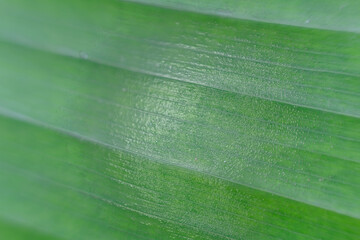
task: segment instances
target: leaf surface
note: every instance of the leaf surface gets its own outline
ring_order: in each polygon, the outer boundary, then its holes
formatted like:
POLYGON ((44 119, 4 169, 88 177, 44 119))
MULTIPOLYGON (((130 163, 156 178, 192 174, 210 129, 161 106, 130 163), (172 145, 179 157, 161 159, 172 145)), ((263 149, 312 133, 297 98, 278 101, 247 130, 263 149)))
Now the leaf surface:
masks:
MULTIPOLYGON (((99 1, 47 1, 1 0, 0 5, 0 133, 0 175, 1 181, 0 228, 9 229, 6 234, 13 234, 12 228, 61 239, 349 239, 358 239, 360 235, 360 119, 360 67, 360 37, 351 26, 345 31, 327 30, 320 20, 314 28, 269 23, 265 18, 261 21, 248 21, 246 15, 221 16, 204 14, 202 1, 193 12, 188 12, 185 2, 180 9, 170 9, 169 2, 158 1, 147 4, 111 0, 99 1)), ((357 18, 353 15, 334 26, 334 30, 357 18)), ((317 12, 326 13, 317 7, 317 12)))

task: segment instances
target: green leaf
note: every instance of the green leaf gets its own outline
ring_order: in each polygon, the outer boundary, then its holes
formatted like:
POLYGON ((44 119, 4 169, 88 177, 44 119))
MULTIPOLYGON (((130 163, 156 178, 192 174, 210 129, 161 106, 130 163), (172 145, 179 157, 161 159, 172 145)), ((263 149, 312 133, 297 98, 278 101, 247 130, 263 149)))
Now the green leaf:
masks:
POLYGON ((261 16, 260 1, 205 2, 152 0, 141 3, 123 2, 115 0, 94 1, 68 0, 51 1, 0 0, 0 229, 4 238, 67 239, 360 239, 360 38, 355 10, 360 8, 355 1, 328 3, 329 12, 319 7, 326 2, 275 1, 264 4, 265 13, 261 16), (303 22, 310 15, 314 17, 308 29, 303 22), (218 6, 233 10, 224 17, 218 6))
POLYGON ((313 1, 293 0, 289 1, 279 0, 266 1, 258 0, 225 0, 221 1, 211 0, 199 0, 195 1, 191 0, 129 0, 129 1, 169 8, 222 16, 264 22, 298 26, 325 29, 355 32, 360 32, 360 27, 359 23, 360 19, 360 2, 355 0, 319 0, 313 1))

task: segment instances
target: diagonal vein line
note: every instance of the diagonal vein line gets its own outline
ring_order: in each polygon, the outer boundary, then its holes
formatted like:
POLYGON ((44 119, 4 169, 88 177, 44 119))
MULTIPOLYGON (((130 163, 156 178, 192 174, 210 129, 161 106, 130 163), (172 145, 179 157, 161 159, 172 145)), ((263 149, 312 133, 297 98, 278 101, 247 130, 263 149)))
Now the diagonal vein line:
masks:
POLYGON ((235 184, 241 185, 249 188, 254 189, 272 194, 288 199, 320 208, 325 210, 330 211, 337 213, 341 215, 348 216, 353 218, 360 219, 360 217, 353 214, 345 213, 337 211, 333 209, 328 209, 313 203, 292 198, 292 197, 277 193, 261 188, 252 186, 248 184, 238 182, 213 174, 206 172, 202 172, 197 169, 184 165, 176 164, 172 162, 167 162, 165 158, 158 157, 158 156, 141 154, 141 152, 131 150, 121 147, 106 143, 90 137, 84 136, 78 133, 70 131, 66 129, 41 122, 41 121, 34 119, 30 117, 13 111, 2 107, 0 107, 0 115, 9 118, 16 119, 20 121, 38 126, 47 129, 67 135, 77 139, 85 141, 111 149, 119 150, 125 152, 148 159, 148 160, 160 163, 166 165, 177 167, 208 176, 212 177, 229 182, 235 184))

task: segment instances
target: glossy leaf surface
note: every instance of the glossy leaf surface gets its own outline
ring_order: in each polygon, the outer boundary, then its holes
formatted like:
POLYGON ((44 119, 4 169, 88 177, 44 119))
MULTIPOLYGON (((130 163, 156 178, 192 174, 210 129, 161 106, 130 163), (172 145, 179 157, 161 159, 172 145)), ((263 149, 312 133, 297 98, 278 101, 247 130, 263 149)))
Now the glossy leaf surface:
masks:
MULTIPOLYGON (((357 18, 352 15, 339 22, 334 31, 318 22, 311 28, 274 24, 263 21, 250 21, 234 15, 225 18, 216 14, 205 15, 201 4, 191 12, 154 0, 147 4, 116 1, 89 1, 1 0, 0 5, 0 169, 1 173, 0 226, 10 239, 29 234, 36 238, 79 239, 359 239, 360 233, 360 83, 360 38, 355 28, 337 30, 357 18)), ((327 13, 318 8, 317 12, 327 13)))

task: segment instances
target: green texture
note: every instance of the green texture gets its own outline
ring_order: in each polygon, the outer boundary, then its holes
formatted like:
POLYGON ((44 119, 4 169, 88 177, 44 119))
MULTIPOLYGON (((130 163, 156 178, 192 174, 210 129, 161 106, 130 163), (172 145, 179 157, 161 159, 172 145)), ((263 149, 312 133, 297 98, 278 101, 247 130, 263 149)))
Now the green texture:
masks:
POLYGON ((360 2, 357 0, 317 0, 252 0, 203 0, 129 0, 129 1, 170 8, 221 16, 265 22, 314 28, 327 29, 354 32, 360 32, 360 2))
MULTIPOLYGON (((325 1, 287 1, 287 6, 275 12, 282 0, 266 3, 266 14, 256 17, 249 17, 259 11, 260 0, 247 5, 247 1, 206 2, 151 0, 145 4, 112 0, 97 1, 66 0, 50 1, 0 0, 0 232, 8 239, 21 239, 25 236, 37 239, 360 239, 360 38, 355 10, 359 8, 356 1, 349 1, 345 10, 332 12, 320 8, 325 1), (316 16, 308 28, 300 27, 307 13, 316 16), (224 17, 217 6, 234 11, 224 17), (312 8, 312 12, 300 11, 312 8)), ((328 8, 333 10, 344 2, 329 1, 328 8)))

